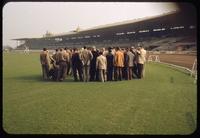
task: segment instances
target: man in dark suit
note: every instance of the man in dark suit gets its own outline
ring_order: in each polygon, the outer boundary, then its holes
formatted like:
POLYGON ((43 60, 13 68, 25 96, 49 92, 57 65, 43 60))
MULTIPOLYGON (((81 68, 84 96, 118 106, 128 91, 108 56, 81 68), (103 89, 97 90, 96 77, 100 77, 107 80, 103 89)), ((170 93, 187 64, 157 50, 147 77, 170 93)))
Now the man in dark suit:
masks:
POLYGON ((122 69, 123 78, 126 80, 128 80, 128 62, 129 58, 127 52, 129 51, 127 49, 123 51, 124 55, 124 67, 122 69))
POLYGON ((108 49, 108 54, 106 55, 107 63, 107 81, 112 81, 113 80, 113 76, 114 62, 114 55, 112 53, 112 49, 110 46, 108 49))
POLYGON ((93 57, 90 63, 90 81, 93 81, 98 80, 98 73, 96 67, 96 60, 99 55, 98 52, 97 52, 95 47, 92 47, 91 54, 92 52, 93 57))
POLYGON ((137 64, 138 56, 136 48, 132 46, 130 51, 134 54, 134 60, 133 65, 132 76, 134 79, 138 78, 138 69, 137 64))
POLYGON ((71 60, 72 64, 73 75, 74 77, 74 81, 78 81, 77 73, 78 71, 79 80, 82 81, 83 81, 83 65, 81 60, 80 57, 79 53, 77 48, 74 48, 74 52, 73 52, 71 60))

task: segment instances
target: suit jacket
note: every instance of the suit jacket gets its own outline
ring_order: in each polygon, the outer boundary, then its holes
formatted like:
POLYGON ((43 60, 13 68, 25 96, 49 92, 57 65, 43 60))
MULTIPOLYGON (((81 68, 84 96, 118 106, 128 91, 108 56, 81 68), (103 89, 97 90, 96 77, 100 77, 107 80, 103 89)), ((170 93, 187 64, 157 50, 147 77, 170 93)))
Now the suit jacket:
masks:
POLYGON ((82 67, 83 66, 82 62, 80 58, 80 56, 78 52, 76 52, 72 54, 71 63, 72 61, 72 66, 75 67, 82 67))
POLYGON ((93 57, 90 63, 90 68, 92 69, 96 69, 96 60, 99 55, 97 51, 91 51, 91 52, 93 56, 93 57))
POLYGON ((64 51, 63 52, 63 56, 66 62, 69 63, 70 59, 70 54, 68 52, 64 51))
POLYGON ((96 68, 99 69, 105 69, 106 71, 107 67, 107 61, 105 56, 101 55, 97 57, 96 64, 96 68))
POLYGON ((58 56, 58 52, 56 52, 52 57, 56 62, 57 64, 59 61, 58 56))
POLYGON ((66 60, 64 56, 65 55, 64 51, 59 51, 58 54, 58 60, 59 62, 63 61, 67 61, 66 60))
POLYGON ((142 49, 139 51, 138 52, 138 63, 143 64, 145 63, 146 59, 146 50, 142 49))
POLYGON ((124 67, 124 54, 119 50, 116 52, 115 53, 114 60, 115 66, 120 67, 124 67))
POLYGON ((127 53, 128 57, 128 65, 129 67, 133 67, 134 63, 135 56, 132 52, 128 51, 127 53))
POLYGON ((40 54, 40 61, 42 65, 50 65, 50 61, 48 52, 46 51, 42 51, 40 54))
POLYGON ((92 51, 90 51, 86 49, 85 49, 81 52, 81 56, 80 56, 83 63, 83 66, 86 66, 84 65, 89 66, 90 64, 91 59, 92 61, 93 56, 91 52, 92 51))
POLYGON ((113 68, 114 64, 114 57, 112 53, 108 53, 106 56, 107 62, 107 68, 113 68))

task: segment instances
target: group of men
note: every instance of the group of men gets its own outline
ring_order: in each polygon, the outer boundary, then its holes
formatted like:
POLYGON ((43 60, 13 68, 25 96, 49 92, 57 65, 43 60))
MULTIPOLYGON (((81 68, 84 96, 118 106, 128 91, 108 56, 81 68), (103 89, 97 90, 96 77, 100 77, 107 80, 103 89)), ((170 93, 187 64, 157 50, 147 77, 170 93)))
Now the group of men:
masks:
POLYGON ((51 79, 55 81, 64 81, 67 75, 73 75, 74 81, 81 81, 85 82, 94 81, 102 81, 100 82, 112 81, 130 80, 134 78, 138 78, 139 79, 143 78, 144 74, 144 66, 146 59, 146 50, 142 47, 137 47, 137 49, 133 47, 121 49, 119 46, 114 48, 110 47, 106 50, 105 48, 99 49, 94 48, 96 47, 88 48, 85 46, 80 49, 75 48, 71 49, 64 48, 56 49, 54 55, 50 55, 47 49, 43 47, 43 51, 40 54, 40 60, 42 68, 43 79, 47 80, 51 79))

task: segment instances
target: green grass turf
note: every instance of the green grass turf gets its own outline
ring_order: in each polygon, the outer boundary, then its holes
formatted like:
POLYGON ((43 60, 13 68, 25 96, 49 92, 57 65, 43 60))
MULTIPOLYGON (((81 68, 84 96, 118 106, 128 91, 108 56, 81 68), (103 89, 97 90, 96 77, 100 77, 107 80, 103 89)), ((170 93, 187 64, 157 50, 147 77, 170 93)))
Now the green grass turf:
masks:
POLYGON ((39 53, 34 53, 27 55, 16 53, 3 54, 3 127, 6 132, 12 134, 191 134, 196 130, 197 110, 197 86, 193 83, 194 79, 188 75, 163 65, 152 63, 147 63, 145 78, 141 80, 137 80, 101 83, 102 82, 91 82, 87 83, 79 82, 73 82, 71 78, 66 78, 65 82, 44 82, 41 78, 41 68, 39 60, 39 53))

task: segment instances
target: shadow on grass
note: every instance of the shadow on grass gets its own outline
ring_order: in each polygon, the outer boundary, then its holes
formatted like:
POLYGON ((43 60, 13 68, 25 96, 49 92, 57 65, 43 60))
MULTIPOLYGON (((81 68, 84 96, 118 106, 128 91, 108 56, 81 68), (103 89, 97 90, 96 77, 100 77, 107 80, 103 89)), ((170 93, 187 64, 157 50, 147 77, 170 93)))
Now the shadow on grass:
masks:
MULTIPOLYGON (((56 82, 58 81, 54 81, 50 79, 48 80, 44 80, 41 75, 31 75, 27 76, 28 75, 24 76, 19 76, 14 78, 18 80, 28 81, 32 81, 45 82, 56 82)), ((69 82, 74 82, 72 78, 67 78, 63 81, 58 83, 69 82)))
MULTIPOLYGON (((103 82, 97 81, 90 81, 86 82, 80 81, 74 81, 73 77, 72 76, 68 76, 64 79, 66 80, 60 81, 55 81, 51 79, 45 80, 44 80, 40 74, 37 74, 33 75, 29 75, 19 76, 9 78, 12 79, 14 78, 15 80, 22 81, 27 81, 42 82, 47 82, 62 83, 67 83, 65 82, 70 83, 70 82, 73 83, 96 83, 96 82, 101 84, 103 82)), ((112 82, 117 82, 117 81, 113 81, 115 80, 111 81, 107 81, 107 83, 109 82, 114 83, 112 82)), ((140 80, 138 79, 133 79, 136 80, 140 80)), ((119 80, 118 83, 119 82, 120 82, 119 80)))
POLYGON ((18 76, 14 78, 18 80, 29 81, 43 81, 42 77, 40 76, 42 75, 28 75, 24 76, 18 76))

